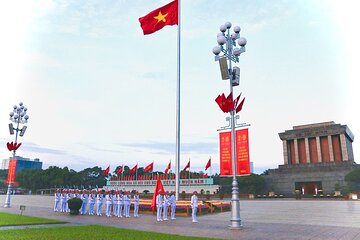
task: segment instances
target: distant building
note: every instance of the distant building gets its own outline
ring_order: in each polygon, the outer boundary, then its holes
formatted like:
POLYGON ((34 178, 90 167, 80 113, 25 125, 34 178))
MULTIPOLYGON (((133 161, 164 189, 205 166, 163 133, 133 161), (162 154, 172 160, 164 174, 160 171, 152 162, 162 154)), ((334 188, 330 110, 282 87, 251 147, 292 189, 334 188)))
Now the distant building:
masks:
MULTIPOLYGON (((22 171, 22 170, 37 169, 42 169, 42 162, 37 158, 33 159, 25 158, 19 156, 15 156, 16 161, 17 159, 16 169, 16 173, 18 173, 22 171)), ((8 159, 6 159, 2 160, 1 169, 8 169, 9 163, 10 158, 8 159)), ((12 156, 11 159, 14 159, 12 156)))
POLYGON ((354 135, 346 125, 336 124, 332 122, 321 123, 296 126, 292 129, 278 134, 283 143, 283 149, 284 165, 279 165, 279 168, 269 170, 269 174, 265 176, 266 182, 272 190, 280 194, 288 195, 293 194, 295 190, 299 190, 303 195, 316 195, 321 193, 328 194, 333 194, 335 189, 335 185, 345 186, 344 176, 360 166, 355 163, 354 158, 352 144, 354 140, 354 135))

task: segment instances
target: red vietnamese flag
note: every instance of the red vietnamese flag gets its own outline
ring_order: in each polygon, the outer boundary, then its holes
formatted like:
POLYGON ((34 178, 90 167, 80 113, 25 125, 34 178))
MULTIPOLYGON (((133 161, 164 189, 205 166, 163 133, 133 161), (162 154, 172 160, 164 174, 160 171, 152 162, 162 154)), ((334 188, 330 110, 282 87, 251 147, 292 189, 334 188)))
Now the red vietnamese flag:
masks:
POLYGON ((117 171, 116 174, 119 175, 123 172, 123 168, 124 167, 120 166, 117 171))
POLYGON ((110 165, 103 171, 103 175, 106 176, 109 174, 110 170, 110 165))
POLYGON ((205 167, 205 172, 210 166, 211 168, 211 158, 210 158, 207 163, 205 167))
POLYGON ((145 173, 151 171, 153 171, 153 161, 152 163, 146 166, 144 170, 145 173))
POLYGON ((218 95, 218 96, 215 100, 218 105, 223 112, 225 112, 226 108, 225 109, 226 98, 224 94, 224 92, 222 95, 218 95))
POLYGON ((160 178, 157 178, 157 180, 153 196, 151 206, 153 212, 154 212, 156 205, 156 196, 158 195, 159 191, 164 192, 165 192, 165 191, 160 178))
POLYGON ((245 100, 245 96, 242 101, 240 103, 238 107, 236 107, 236 113, 237 113, 242 110, 243 105, 245 100))
POLYGON ((130 168, 129 174, 133 174, 136 173, 138 165, 136 164, 131 170, 130 168))
POLYGON ((187 165, 186 165, 182 171, 186 171, 189 167, 190 169, 190 159, 187 165))
POLYGON ((228 112, 232 111, 234 107, 233 104, 234 104, 233 100, 233 96, 232 92, 231 92, 226 99, 225 108, 226 108, 226 112, 228 112))
POLYGON ((168 174, 169 170, 170 172, 171 166, 171 161, 170 161, 166 168, 164 172, 166 173, 164 174, 168 174))
POLYGON ((145 35, 153 33, 163 28, 164 26, 169 25, 177 25, 178 23, 178 2, 179 1, 175 0, 165 5, 152 11, 146 15, 142 17, 139 18, 139 21, 144 34, 145 35))

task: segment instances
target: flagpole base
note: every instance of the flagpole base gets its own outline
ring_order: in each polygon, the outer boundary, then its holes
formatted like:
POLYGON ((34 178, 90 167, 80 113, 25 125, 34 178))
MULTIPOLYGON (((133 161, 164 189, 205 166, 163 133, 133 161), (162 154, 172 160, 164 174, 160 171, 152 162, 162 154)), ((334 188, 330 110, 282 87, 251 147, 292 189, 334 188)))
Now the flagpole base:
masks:
POLYGON ((243 228, 242 223, 241 225, 240 210, 239 193, 238 188, 238 184, 235 176, 233 179, 232 186, 232 190, 231 209, 231 221, 230 219, 231 225, 230 223, 229 229, 234 229, 234 230, 238 229, 239 230, 243 228))
POLYGON ((11 184, 8 185, 6 200, 5 198, 5 203, 4 207, 6 208, 10 208, 11 191, 11 184))

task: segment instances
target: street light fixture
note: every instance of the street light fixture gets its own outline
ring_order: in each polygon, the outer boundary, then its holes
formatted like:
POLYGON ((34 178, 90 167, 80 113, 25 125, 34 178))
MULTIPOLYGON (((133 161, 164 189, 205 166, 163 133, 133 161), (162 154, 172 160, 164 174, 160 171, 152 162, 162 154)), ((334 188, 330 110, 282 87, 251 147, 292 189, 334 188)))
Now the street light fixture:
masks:
MULTIPOLYGON (((22 137, 24 135, 27 128, 28 127, 24 125, 21 129, 19 124, 26 124, 29 118, 27 114, 27 109, 23 104, 21 101, 18 106, 16 105, 13 106, 13 111, 9 113, 10 118, 10 122, 11 121, 16 124, 16 128, 15 129, 12 123, 9 124, 9 131, 12 136, 15 132, 15 146, 17 145, 17 141, 18 135, 22 137)), ((9 181, 8 186, 7 194, 4 207, 10 207, 11 185, 11 181, 10 183, 9 181)), ((14 148, 13 149, 13 158, 15 159, 17 147, 16 147, 14 148)))
MULTIPOLYGON (((239 35, 241 30, 240 26, 234 26, 232 34, 230 30, 232 24, 229 22, 227 22, 219 27, 220 31, 217 35, 217 41, 218 45, 213 48, 213 52, 215 55, 215 61, 219 61, 222 78, 224 80, 229 78, 230 86, 230 92, 234 97, 233 90, 233 86, 239 85, 240 79, 240 68, 236 67, 232 68, 232 62, 238 63, 240 54, 246 51, 245 46, 247 44, 247 40, 239 35), (237 43, 239 47, 236 47, 237 43)), ((231 125, 231 135, 232 139, 231 143, 232 149, 232 171, 233 179, 232 183, 231 214, 231 220, 230 229, 241 229, 242 227, 240 215, 239 190, 238 185, 236 178, 236 152, 235 123, 235 111, 234 109, 230 111, 231 125)))

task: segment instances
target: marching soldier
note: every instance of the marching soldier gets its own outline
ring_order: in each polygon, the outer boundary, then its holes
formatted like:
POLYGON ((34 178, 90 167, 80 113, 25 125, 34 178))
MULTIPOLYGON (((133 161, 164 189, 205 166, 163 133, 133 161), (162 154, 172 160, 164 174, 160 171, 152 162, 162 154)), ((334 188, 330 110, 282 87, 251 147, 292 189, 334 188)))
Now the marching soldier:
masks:
POLYGON ((159 189, 158 194, 156 197, 157 214, 157 221, 162 221, 162 217, 161 217, 163 202, 163 198, 162 194, 163 194, 161 190, 160 191, 159 189))
POLYGON ((95 190, 91 190, 91 194, 89 196, 89 215, 94 215, 94 208, 96 197, 96 192, 95 190))
POLYGON ((82 194, 81 195, 81 200, 83 201, 82 204, 80 214, 84 215, 85 213, 86 215, 86 207, 88 203, 88 195, 86 190, 84 189, 82 194))
POLYGON ((134 201, 134 217, 139 217, 139 213, 138 215, 139 210, 139 206, 140 202, 139 195, 138 191, 136 191, 133 199, 134 201))
POLYGON ((70 212, 70 210, 68 206, 68 201, 74 197, 73 193, 73 189, 69 189, 67 195, 66 211, 66 212, 70 212))
POLYGON ((177 219, 175 217, 176 205, 176 201, 175 192, 173 191, 172 190, 170 198, 171 214, 171 219, 173 220, 177 219))
POLYGON ((111 210, 113 201, 112 200, 112 195, 111 191, 107 191, 107 193, 105 197, 106 201, 106 215, 107 217, 111 217, 111 210))
POLYGON ((103 191, 104 190, 100 191, 99 191, 97 195, 97 216, 102 216, 102 207, 104 198, 103 191))
POLYGON ((113 207, 113 212, 114 216, 118 216, 118 203, 117 205, 118 201, 118 190, 116 190, 115 192, 114 190, 113 199, 112 197, 113 202, 112 209, 113 207))
POLYGON ((54 211, 57 212, 59 211, 58 206, 61 199, 61 196, 60 189, 57 189, 54 195, 54 202, 55 200, 54 205, 54 211))
POLYGON ((197 214, 198 202, 197 191, 194 191, 192 196, 191 199, 192 216, 192 222, 194 223, 198 222, 197 219, 197 214))
POLYGON ((168 208, 170 204, 169 199, 169 193, 167 190, 163 197, 163 220, 166 221, 168 220, 168 208))
POLYGON ((126 218, 129 218, 130 216, 130 211, 131 199, 130 192, 128 191, 126 191, 123 197, 124 205, 124 214, 126 218))
POLYGON ((117 211, 118 211, 117 214, 118 218, 122 218, 122 211, 124 203, 123 202, 124 200, 123 199, 124 195, 123 197, 123 193, 120 189, 118 196, 118 197, 117 206, 118 204, 117 211))
POLYGON ((61 212, 66 212, 67 210, 67 190, 65 189, 62 190, 61 199, 61 212))

